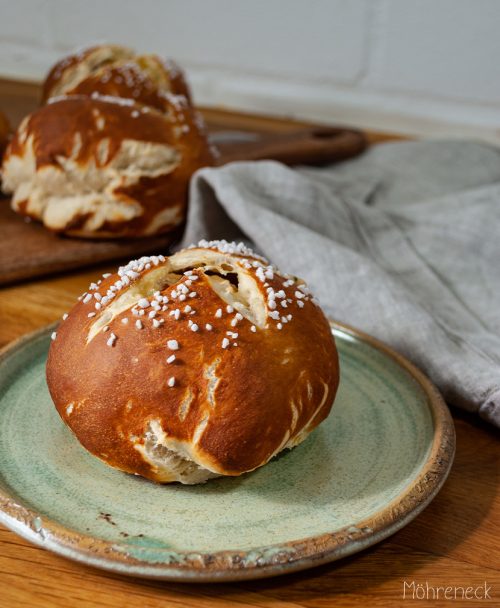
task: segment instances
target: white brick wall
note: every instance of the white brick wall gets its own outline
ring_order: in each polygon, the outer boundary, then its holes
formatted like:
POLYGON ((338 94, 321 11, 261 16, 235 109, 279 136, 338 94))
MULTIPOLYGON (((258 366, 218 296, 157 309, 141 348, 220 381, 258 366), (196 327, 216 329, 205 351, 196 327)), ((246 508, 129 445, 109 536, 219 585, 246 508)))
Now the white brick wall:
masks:
POLYGON ((0 76, 39 80, 55 60, 69 50, 96 41, 113 41, 174 57, 187 69, 198 103, 220 105, 243 109, 427 135, 473 135, 500 142, 500 15, 500 0, 83 0, 0 0, 0 76))
POLYGON ((367 75, 366 84, 375 88, 434 96, 446 99, 467 100, 487 103, 500 102, 500 35, 500 2, 496 0, 387 0, 383 5, 383 22, 378 33, 378 52, 367 75))
POLYGON ((78 3, 70 15, 64 12, 54 15, 54 41, 58 47, 67 49, 87 41, 89 32, 98 39, 109 39, 110 33, 116 40, 124 40, 139 48, 158 49, 175 55, 183 63, 204 66, 219 66, 240 71, 269 73, 299 79, 311 70, 314 78, 328 78, 333 73, 339 81, 352 82, 361 69, 363 62, 363 42, 366 33, 363 20, 366 1, 319 0, 290 2, 286 0, 142 0, 133 2, 92 0, 78 3), (341 22, 331 17, 337 12, 341 13, 341 22), (344 35, 347 28, 349 36, 344 35))

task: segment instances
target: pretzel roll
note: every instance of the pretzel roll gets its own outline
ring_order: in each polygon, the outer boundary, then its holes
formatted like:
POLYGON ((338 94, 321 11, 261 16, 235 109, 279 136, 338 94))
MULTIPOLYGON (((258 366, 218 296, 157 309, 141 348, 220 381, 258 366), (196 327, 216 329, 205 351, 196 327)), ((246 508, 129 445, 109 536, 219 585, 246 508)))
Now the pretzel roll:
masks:
POLYGON ((129 48, 116 45, 102 45, 89 48, 63 59, 52 68, 43 84, 42 103, 52 97, 81 94, 88 95, 94 93, 107 96, 116 96, 133 99, 144 104, 163 110, 165 92, 184 96, 190 102, 190 92, 183 74, 179 67, 171 60, 164 61, 155 55, 138 55, 129 48))
POLYGON ((15 211, 43 222, 46 227, 56 232, 90 238, 136 237, 169 232, 181 224, 185 217, 189 178, 196 169, 213 163, 213 156, 195 110, 181 97, 168 94, 165 99, 168 103, 168 112, 161 113, 147 106, 126 99, 80 96, 56 98, 30 115, 23 121, 6 151, 3 164, 3 190, 13 194, 12 205, 15 211))
POLYGON ((61 417, 86 449, 113 467, 160 482, 200 483, 217 476, 236 476, 262 466, 283 449, 292 448, 304 440, 329 414, 339 382, 338 358, 332 333, 327 319, 302 280, 281 273, 241 244, 213 241, 180 251, 170 257, 152 256, 133 261, 91 286, 54 333, 47 364, 47 379, 51 396, 61 417))

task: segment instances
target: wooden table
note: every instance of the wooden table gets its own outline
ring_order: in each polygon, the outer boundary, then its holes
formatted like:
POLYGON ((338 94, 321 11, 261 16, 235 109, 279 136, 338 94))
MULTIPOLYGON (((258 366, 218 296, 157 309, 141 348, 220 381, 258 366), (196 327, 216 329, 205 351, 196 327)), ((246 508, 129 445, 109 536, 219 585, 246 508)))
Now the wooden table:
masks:
MULTIPOLYGON (((388 540, 351 558, 301 573, 261 581, 211 585, 189 585, 151 582, 114 576, 69 561, 31 545, 0 526, 0 608, 89 607, 139 606, 144 607, 269 607, 284 608, 342 606, 398 607, 410 604, 440 606, 481 604, 500 605, 500 502, 498 486, 500 448, 496 431, 472 416, 453 410, 457 434, 457 455, 449 479, 433 503, 413 522, 388 540), (490 586, 491 601, 429 601, 412 599, 412 582, 433 587, 469 587, 490 586)), ((114 266, 108 265, 0 289, 0 347, 28 332, 58 319, 94 279, 114 266)), ((285 132, 298 124, 293 122, 206 109, 205 116, 209 122, 228 128, 263 127, 285 132)), ((370 134, 371 142, 389 139, 385 134, 370 134)))

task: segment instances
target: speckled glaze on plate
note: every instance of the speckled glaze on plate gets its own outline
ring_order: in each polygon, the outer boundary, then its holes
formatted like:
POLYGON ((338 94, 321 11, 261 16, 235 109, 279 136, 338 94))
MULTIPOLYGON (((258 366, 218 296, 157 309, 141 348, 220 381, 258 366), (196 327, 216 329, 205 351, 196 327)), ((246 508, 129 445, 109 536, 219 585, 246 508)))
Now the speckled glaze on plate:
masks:
POLYGON ((375 340, 352 329, 332 323, 341 359, 341 386, 331 415, 301 446, 280 455, 258 471, 235 478, 215 479, 202 486, 160 485, 113 470, 86 452, 62 423, 50 399, 45 381, 45 364, 51 327, 22 338, 0 354, 0 522, 34 543, 66 557, 116 573, 175 581, 225 581, 264 577, 300 570, 344 557, 379 542, 408 523, 431 501, 446 479, 454 456, 455 438, 452 420, 437 390, 412 364, 375 340))

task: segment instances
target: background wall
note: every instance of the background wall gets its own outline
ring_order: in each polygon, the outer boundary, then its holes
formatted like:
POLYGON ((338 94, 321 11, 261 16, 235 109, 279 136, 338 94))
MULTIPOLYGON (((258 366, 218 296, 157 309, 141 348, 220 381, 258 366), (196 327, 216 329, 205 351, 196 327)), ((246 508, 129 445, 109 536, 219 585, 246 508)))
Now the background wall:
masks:
POLYGON ((95 41, 112 41, 174 57, 187 69, 197 103, 321 120, 424 135, 473 135, 500 142, 500 0, 11 0, 0 0, 0 76, 39 80, 55 60, 68 51, 95 41))

